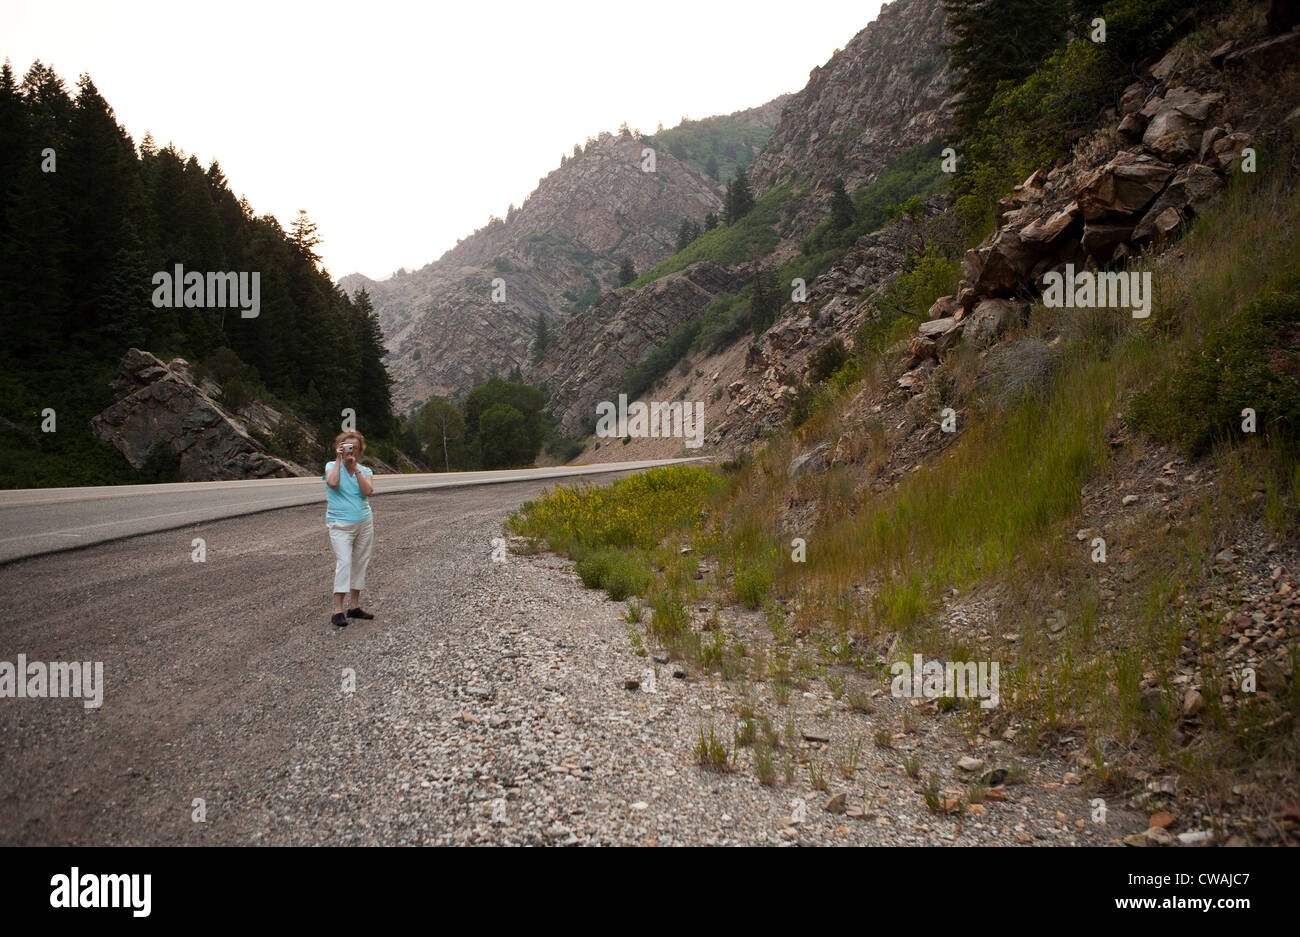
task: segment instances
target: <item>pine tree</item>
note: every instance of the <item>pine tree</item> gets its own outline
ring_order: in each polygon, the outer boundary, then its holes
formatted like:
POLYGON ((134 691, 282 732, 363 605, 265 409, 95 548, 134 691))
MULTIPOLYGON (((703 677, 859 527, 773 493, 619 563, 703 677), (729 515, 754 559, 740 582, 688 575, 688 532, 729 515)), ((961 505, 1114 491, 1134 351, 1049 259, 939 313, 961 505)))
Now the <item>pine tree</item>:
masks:
POLYGON ((728 184, 724 203, 725 215, 725 221, 729 226, 744 217, 754 207, 754 201, 745 171, 743 167, 737 167, 732 179, 728 184))
POLYGON ((621 260, 618 277, 620 287, 625 287, 634 281, 637 277, 632 259, 625 255, 621 260))
POLYGON ((675 249, 678 253, 686 248, 691 242, 691 222, 689 218, 684 218, 678 230, 675 249))
POLYGON ((847 193, 842 179, 837 178, 834 182, 830 206, 831 227, 837 230, 843 230, 848 228, 853 224, 855 213, 852 201, 847 193))
POLYGON ((539 363, 549 347, 550 341, 547 321, 543 313, 538 312, 536 320, 535 335, 532 357, 533 364, 539 363))
POLYGON ((754 334, 761 334, 774 323, 779 314, 783 299, 782 294, 772 274, 760 270, 755 277, 751 302, 751 323, 754 334))
POLYGON ((719 224, 719 217, 717 213, 711 211, 706 215, 704 227, 704 231, 710 231, 715 229, 719 224))
POLYGON ((321 260, 320 256, 314 252, 313 248, 321 243, 321 239, 317 234, 317 225, 309 219, 306 209, 300 209, 296 218, 291 227, 290 239, 300 253, 315 265, 321 260))

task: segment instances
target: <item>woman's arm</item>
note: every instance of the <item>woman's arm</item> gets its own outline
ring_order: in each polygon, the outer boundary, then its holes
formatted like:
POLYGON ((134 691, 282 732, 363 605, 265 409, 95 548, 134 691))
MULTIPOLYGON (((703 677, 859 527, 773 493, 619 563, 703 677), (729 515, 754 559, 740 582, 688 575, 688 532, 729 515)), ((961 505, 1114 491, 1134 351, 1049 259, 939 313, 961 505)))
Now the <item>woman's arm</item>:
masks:
POLYGON ((366 474, 358 469, 357 481, 360 491, 363 496, 368 497, 372 495, 374 491, 373 474, 366 474))
POLYGON ((328 486, 337 489, 339 486, 340 476, 341 458, 336 458, 332 466, 325 472, 325 481, 328 486))

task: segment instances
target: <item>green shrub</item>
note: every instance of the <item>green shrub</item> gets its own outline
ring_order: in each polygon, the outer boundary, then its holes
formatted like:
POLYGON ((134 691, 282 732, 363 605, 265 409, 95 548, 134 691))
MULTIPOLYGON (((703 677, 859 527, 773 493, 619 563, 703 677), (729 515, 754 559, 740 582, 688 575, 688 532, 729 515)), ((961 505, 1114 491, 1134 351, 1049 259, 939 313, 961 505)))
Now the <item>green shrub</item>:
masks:
POLYGON ((586 588, 604 588, 608 593, 610 598, 617 601, 622 600, 631 595, 643 595, 650 585, 651 572, 639 556, 616 549, 609 548, 595 551, 587 555, 576 563, 576 570, 586 588))
POLYGON ((849 353, 842 339, 837 336, 821 346, 810 356, 808 374, 809 382, 820 383, 826 380, 844 365, 848 358, 849 353))
POLYGON ((1185 355, 1155 385, 1134 396, 1130 412, 1134 424, 1157 438, 1177 444, 1192 456, 1204 452, 1220 439, 1242 438, 1243 409, 1254 409, 1258 434, 1294 447, 1300 427, 1300 280, 1293 287, 1262 297, 1209 332, 1201 349, 1185 355))
POLYGON ((773 570, 770 564, 759 560, 740 567, 736 572, 734 588, 738 599, 751 609, 761 607, 771 589, 773 578, 773 570))

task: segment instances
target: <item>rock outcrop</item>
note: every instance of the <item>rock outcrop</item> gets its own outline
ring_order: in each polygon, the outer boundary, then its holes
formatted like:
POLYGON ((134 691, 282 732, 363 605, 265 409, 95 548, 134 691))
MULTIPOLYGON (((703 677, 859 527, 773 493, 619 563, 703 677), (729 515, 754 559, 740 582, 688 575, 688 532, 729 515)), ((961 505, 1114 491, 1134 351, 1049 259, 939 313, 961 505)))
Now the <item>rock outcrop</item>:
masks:
POLYGON ((539 182, 538 188, 505 221, 497 218, 423 269, 379 282, 354 274, 339 281, 350 295, 365 286, 383 326, 396 410, 406 410, 435 394, 454 395, 529 363, 539 314, 557 331, 567 311, 616 287, 620 258, 629 257, 638 273, 645 271, 673 254, 678 227, 686 216, 702 223, 709 212, 721 210, 721 185, 668 152, 655 151, 653 171, 646 171, 644 137, 604 133, 539 182))
POLYGON ((545 382, 551 395, 550 409, 560 418, 560 430, 564 435, 577 436, 595 420, 595 406, 598 401, 615 399, 627 371, 665 341, 675 329, 702 314, 717 297, 739 290, 747 280, 745 272, 709 262, 702 262, 633 291, 609 293, 594 306, 569 318, 550 351, 535 368, 536 378, 545 382))
POLYGON ((806 195, 788 207, 788 238, 803 238, 827 213, 834 178, 842 178, 849 192, 873 181, 894 155, 951 130, 948 56, 941 46, 952 39, 945 29, 945 13, 939 0, 896 0, 881 7, 878 17, 857 34, 823 66, 813 68, 806 86, 784 107, 781 120, 751 168, 751 182, 757 195, 789 179, 811 184, 806 195))
MULTIPOLYGON (((1225 186, 1225 178, 1252 137, 1216 120, 1226 96, 1180 83, 1168 88, 1162 79, 1151 86, 1137 82, 1124 92, 1116 137, 1123 148, 1102 153, 1100 166, 1074 161, 1048 172, 1036 171, 998 205, 996 232, 965 254, 957 295, 940 299, 935 308, 950 313, 947 318, 923 324, 912 346, 911 366, 938 359, 961 338, 986 347, 1022 317, 1043 287, 1045 274, 1070 267, 1093 270, 1137 255, 1147 245, 1159 250, 1225 186)), ((1153 75, 1177 75, 1168 56, 1152 68, 1153 75)), ((925 382, 906 378, 901 385, 919 392, 925 382)))
MULTIPOLYGON (((221 392, 210 380, 196 384, 184 359, 176 359, 166 364, 152 354, 133 348, 122 359, 119 379, 115 384, 125 390, 124 396, 91 420, 92 430, 101 441, 114 446, 134 468, 142 468, 160 444, 178 459, 181 478, 188 481, 307 476, 319 474, 296 463, 268 454, 231 415, 218 405, 210 394, 221 392)), ((263 405, 260 417, 279 420, 279 413, 263 405)))

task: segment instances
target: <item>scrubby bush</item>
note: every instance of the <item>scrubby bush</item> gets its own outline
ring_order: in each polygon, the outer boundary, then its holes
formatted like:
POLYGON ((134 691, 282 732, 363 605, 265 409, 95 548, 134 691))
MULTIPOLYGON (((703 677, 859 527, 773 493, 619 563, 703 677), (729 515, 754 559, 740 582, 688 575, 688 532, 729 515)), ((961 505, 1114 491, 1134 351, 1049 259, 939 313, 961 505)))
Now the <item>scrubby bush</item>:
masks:
POLYGON ((591 552, 576 563, 576 570, 586 588, 604 588, 613 600, 622 600, 631 595, 643 595, 651 583, 650 570, 638 556, 612 547, 591 552))
POLYGON ((1300 425, 1300 279, 1287 289, 1264 296, 1211 330, 1200 350, 1187 354, 1158 383, 1135 396, 1130 413, 1135 424, 1157 438, 1178 444, 1190 455, 1202 453, 1218 440, 1242 436, 1243 410, 1250 408, 1256 413, 1257 433, 1294 450, 1300 425))
POLYGON ((821 346, 809 358, 808 376, 811 383, 820 383, 826 380, 848 361, 849 353, 842 339, 837 336, 821 346))

